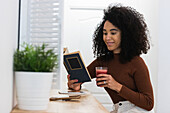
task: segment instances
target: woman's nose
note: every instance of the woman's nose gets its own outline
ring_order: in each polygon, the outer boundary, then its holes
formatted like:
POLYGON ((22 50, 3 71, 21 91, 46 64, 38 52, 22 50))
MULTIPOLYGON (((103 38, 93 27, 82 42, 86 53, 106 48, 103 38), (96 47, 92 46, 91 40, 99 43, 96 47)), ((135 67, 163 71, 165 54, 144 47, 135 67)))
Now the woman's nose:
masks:
POLYGON ((106 37, 106 39, 110 39, 111 37, 110 33, 108 33, 106 37))

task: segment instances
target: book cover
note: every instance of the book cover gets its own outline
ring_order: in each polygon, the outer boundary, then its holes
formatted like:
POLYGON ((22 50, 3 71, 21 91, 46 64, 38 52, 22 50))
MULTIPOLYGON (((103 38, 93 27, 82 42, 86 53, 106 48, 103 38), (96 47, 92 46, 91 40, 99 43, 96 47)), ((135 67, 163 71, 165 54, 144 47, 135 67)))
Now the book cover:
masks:
POLYGON ((71 80, 78 79, 78 82, 77 83, 83 82, 87 82, 91 81, 91 78, 89 73, 86 67, 87 66, 85 66, 79 51, 75 52, 66 54, 64 54, 64 65, 68 73, 69 75, 70 73, 70 78, 71 80))

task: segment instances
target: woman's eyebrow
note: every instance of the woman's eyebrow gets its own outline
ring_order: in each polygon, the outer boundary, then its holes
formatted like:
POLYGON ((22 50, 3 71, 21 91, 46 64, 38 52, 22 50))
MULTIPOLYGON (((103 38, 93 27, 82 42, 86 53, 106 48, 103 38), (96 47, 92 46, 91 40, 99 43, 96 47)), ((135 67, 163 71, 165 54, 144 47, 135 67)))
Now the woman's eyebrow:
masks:
POLYGON ((110 31, 118 31, 118 29, 110 29, 110 31))
MULTIPOLYGON (((118 29, 110 29, 110 31, 118 31, 118 29)), ((103 29, 103 31, 106 31, 106 29, 103 29)))

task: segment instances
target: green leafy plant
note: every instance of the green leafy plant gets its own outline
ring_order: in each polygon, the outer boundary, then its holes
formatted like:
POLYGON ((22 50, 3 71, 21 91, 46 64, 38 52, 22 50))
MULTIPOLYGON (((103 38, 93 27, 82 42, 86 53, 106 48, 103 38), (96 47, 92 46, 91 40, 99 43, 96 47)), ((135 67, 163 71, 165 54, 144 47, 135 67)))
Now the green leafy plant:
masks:
POLYGON ((26 43, 22 44, 23 50, 21 50, 17 49, 14 54, 14 70, 16 71, 20 71, 37 72, 52 72, 54 68, 57 68, 57 56, 53 51, 53 49, 49 49, 49 50, 46 49, 47 45, 45 44, 40 45, 42 46, 36 46, 30 45, 26 43))

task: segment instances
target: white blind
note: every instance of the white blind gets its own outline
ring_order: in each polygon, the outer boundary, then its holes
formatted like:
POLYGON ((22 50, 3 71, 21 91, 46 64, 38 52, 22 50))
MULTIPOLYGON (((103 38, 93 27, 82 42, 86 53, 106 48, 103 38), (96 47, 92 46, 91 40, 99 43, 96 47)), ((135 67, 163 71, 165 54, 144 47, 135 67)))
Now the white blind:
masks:
POLYGON ((29 23, 28 25, 29 29, 28 29, 30 39, 29 37, 29 39, 30 43, 35 44, 39 44, 46 43, 48 44, 50 48, 55 48, 56 52, 57 53, 58 53, 59 45, 60 30, 59 13, 59 1, 57 0, 30 0, 29 7, 29 23))
MULTIPOLYGON (((28 0, 28 10, 27 25, 28 29, 27 30, 28 39, 26 40, 30 41, 28 42, 34 45, 40 45, 43 43, 44 43, 48 44, 48 48, 54 48, 55 52, 58 56, 60 58, 59 54, 60 52, 60 39, 61 35, 60 30, 60 8, 59 6, 60 4, 59 0, 28 0)), ((57 67, 59 67, 56 71, 53 78, 53 88, 57 88, 57 78, 60 73, 59 71, 60 66, 57 67)), ((60 63, 60 59, 59 58, 57 64, 59 65, 60 63)))

